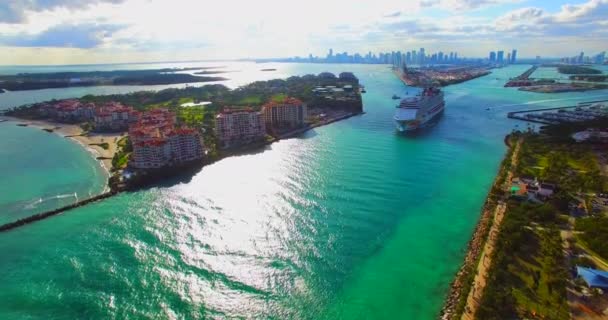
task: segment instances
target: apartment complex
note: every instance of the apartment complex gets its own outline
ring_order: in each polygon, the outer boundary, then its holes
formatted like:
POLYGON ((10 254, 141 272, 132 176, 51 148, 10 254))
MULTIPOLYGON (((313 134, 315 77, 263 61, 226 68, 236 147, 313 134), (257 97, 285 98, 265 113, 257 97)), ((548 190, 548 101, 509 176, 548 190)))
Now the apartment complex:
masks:
POLYGON ((295 98, 286 97, 283 101, 271 101, 263 106, 263 111, 266 128, 269 130, 281 130, 298 128, 304 125, 307 114, 307 107, 303 102, 295 98))
POLYGON ((40 114, 43 116, 48 117, 61 122, 70 122, 89 121, 93 119, 96 107, 94 103, 82 103, 78 100, 74 99, 65 100, 59 101, 53 104, 45 103, 40 106, 40 114))
POLYGON ((124 131, 128 129, 130 124, 136 122, 139 116, 139 112, 130 107, 128 107, 116 102, 109 102, 95 109, 94 118, 94 129, 97 131, 124 131))
POLYGON ((202 141, 198 131, 191 128, 177 128, 175 125, 175 115, 165 109, 156 109, 142 114, 137 122, 133 124, 129 128, 129 134, 133 147, 133 151, 129 165, 130 167, 138 169, 154 169, 173 166, 178 166, 202 159, 204 154, 202 141))
POLYGON ((137 120, 139 116, 139 112, 130 107, 121 104, 117 102, 108 102, 102 105, 97 105, 93 103, 84 103, 76 99, 68 99, 52 103, 44 103, 40 105, 39 110, 40 115, 61 122, 71 123, 78 122, 93 122, 95 131, 124 131, 128 129, 129 125, 137 120))
POLYGON ((266 133, 264 115, 261 111, 256 111, 251 108, 238 109, 230 107, 225 109, 216 116, 215 131, 219 142, 220 148, 228 148, 263 140, 266 133))

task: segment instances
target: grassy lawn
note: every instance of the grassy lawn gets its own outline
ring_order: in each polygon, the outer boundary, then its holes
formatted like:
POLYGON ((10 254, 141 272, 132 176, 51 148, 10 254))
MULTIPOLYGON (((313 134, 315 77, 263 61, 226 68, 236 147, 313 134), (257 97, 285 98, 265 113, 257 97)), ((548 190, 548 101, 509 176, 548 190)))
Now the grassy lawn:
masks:
POLYGON ((242 106, 255 105, 259 105, 264 103, 263 98, 261 95, 250 95, 239 100, 234 104, 242 106))
POLYGON ((273 96, 272 95, 272 100, 275 102, 280 102, 284 101, 287 97, 287 95, 285 94, 278 94, 273 96))
POLYGON ((566 298, 566 287, 567 271, 562 250, 562 242, 559 230, 552 226, 559 216, 546 217, 547 206, 514 203, 510 204, 503 221, 503 225, 500 232, 487 286, 477 315, 479 319, 541 318, 546 319, 569 319, 568 308, 566 298))
POLYGON ((185 124, 189 126, 196 127, 201 127, 205 119, 206 111, 205 106, 192 106, 194 107, 180 108, 177 111, 177 117, 185 124))
MULTIPOLYGON (((561 271, 554 269, 554 261, 543 256, 543 253, 549 251, 553 248, 558 248, 561 244, 561 239, 557 233, 550 234, 546 232, 543 236, 537 231, 527 230, 531 233, 529 244, 530 252, 521 252, 527 256, 517 255, 515 263, 509 266, 509 270, 515 278, 513 292, 516 303, 516 308, 521 315, 539 316, 551 319, 569 319, 567 303, 565 295, 559 290, 551 288, 551 281, 555 278, 553 273, 561 271)), ((560 259, 562 253, 558 251, 555 258, 560 259)))
POLYGON ((600 166, 597 158, 588 145, 573 143, 537 135, 527 138, 522 148, 521 160, 516 172, 520 175, 529 175, 537 177, 540 180, 558 183, 562 188, 572 192, 582 191, 585 192, 600 192, 603 187, 608 181, 600 176, 600 166))

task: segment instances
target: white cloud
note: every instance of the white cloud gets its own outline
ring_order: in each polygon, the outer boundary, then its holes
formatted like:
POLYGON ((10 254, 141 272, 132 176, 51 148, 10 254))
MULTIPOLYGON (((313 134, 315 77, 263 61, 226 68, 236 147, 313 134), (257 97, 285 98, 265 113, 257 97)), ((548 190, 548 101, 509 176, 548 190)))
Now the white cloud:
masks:
POLYGON ((90 6, 102 3, 111 3, 118 4, 127 0, 3 0, 0 3, 0 23, 21 23, 26 20, 28 12, 37 12, 56 9, 58 8, 77 9, 85 9, 90 6))
POLYGON ((574 35, 580 33, 582 37, 601 37, 605 34, 608 0, 589 0, 584 4, 566 5, 554 13, 546 7, 526 6, 497 17, 501 5, 511 9, 524 0, 421 0, 409 1, 379 0, 368 2, 310 0, 305 1, 265 0, 251 1, 229 0, 217 1, 199 0, 0 0, 0 17, 0 44, 16 46, 43 44, 49 47, 80 46, 85 54, 79 54, 77 49, 66 50, 66 56, 136 60, 141 58, 168 60, 184 57, 188 59, 258 57, 275 57, 324 53, 330 46, 339 51, 398 50, 425 46, 430 50, 449 50, 460 48, 470 55, 479 55, 492 46, 518 44, 516 40, 538 37, 548 40, 572 41, 574 35), (4 7, 22 14, 19 24, 2 19, 4 7), (72 35, 60 26, 87 26, 72 35), (76 39, 54 39, 53 33, 76 39))
POLYGON ((561 11, 554 16, 555 20, 561 22, 577 22, 588 21, 591 19, 601 19, 605 20, 608 16, 608 0, 591 0, 585 3, 577 5, 571 5, 569 4, 562 6, 561 11))

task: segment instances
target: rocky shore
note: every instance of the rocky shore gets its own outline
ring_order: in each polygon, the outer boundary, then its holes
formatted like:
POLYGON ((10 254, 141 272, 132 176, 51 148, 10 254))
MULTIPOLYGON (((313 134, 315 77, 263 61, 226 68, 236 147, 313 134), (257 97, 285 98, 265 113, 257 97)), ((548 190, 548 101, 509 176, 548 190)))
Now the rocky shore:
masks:
POLYGON ((476 227, 471 240, 469 242, 466 255, 463 263, 450 287, 449 293, 440 314, 440 319, 447 320, 457 318, 462 312, 463 307, 471 287, 472 280, 479 257, 486 241, 496 207, 496 203, 491 203, 489 198, 484 205, 481 217, 476 227))

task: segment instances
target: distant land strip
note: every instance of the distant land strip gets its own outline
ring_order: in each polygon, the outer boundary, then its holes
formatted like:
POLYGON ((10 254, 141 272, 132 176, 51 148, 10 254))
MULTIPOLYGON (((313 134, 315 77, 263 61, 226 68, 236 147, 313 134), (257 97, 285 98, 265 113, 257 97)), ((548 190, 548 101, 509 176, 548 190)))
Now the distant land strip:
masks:
MULTIPOLYGON (((10 75, 0 76, 0 93, 4 90, 15 91, 37 90, 42 89, 76 87, 102 86, 123 85, 165 85, 187 83, 212 82, 229 80, 227 78, 215 76, 197 76, 187 73, 178 73, 185 71, 205 70, 205 68, 191 67, 193 68, 171 68, 139 70, 94 71, 82 72, 29 73, 23 73, 15 75, 10 75)), ((225 71, 216 70, 212 71, 201 71, 201 74, 214 74, 225 73, 225 71)))

